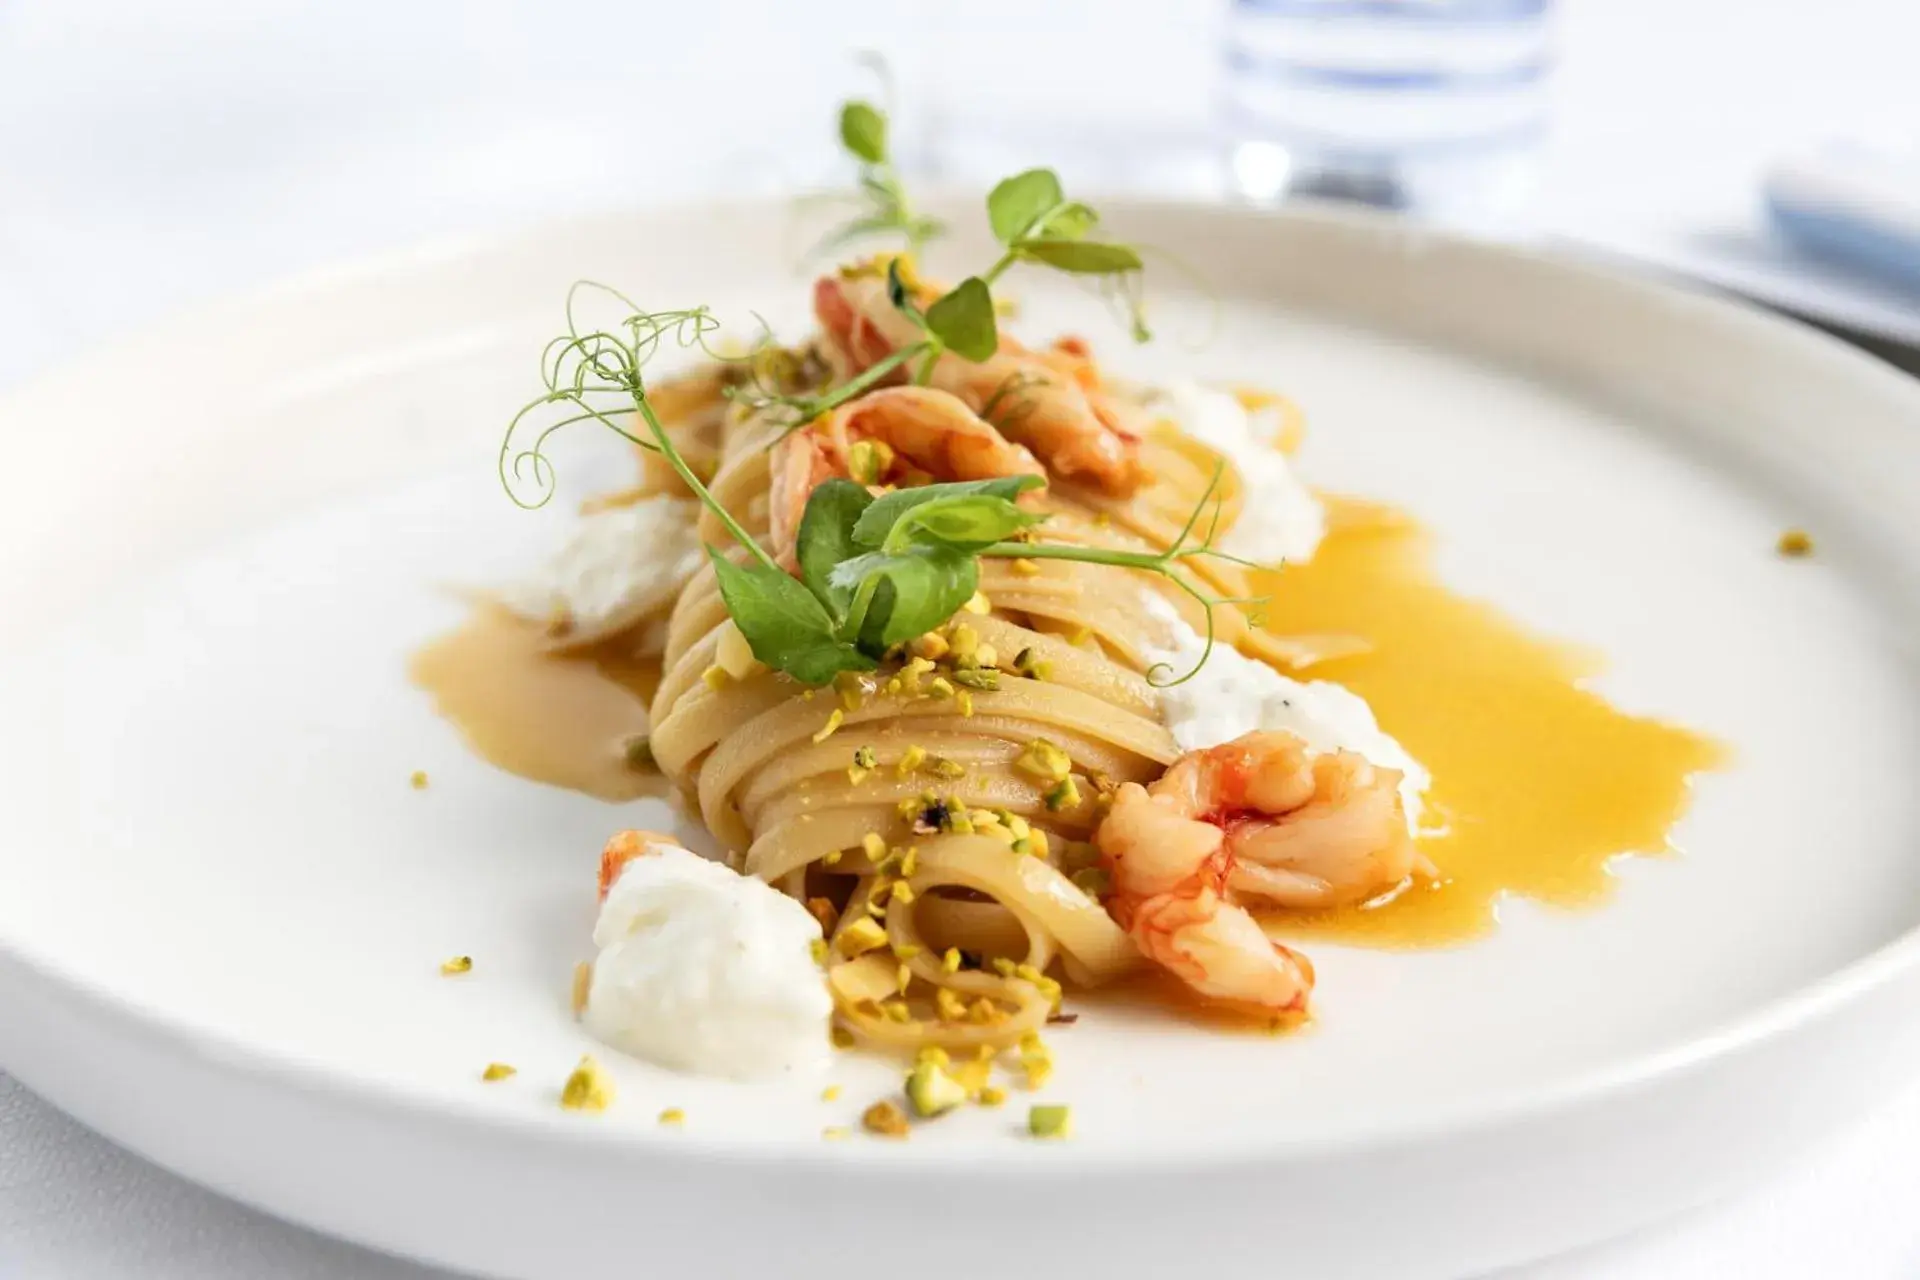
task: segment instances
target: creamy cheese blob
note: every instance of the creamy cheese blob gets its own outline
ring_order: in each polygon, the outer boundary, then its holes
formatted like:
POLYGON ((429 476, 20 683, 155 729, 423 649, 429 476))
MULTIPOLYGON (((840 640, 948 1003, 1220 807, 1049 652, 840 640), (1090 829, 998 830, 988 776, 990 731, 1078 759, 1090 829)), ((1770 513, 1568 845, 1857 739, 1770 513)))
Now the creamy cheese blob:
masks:
POLYGON ((1311 558, 1325 534, 1325 508, 1294 472, 1287 457, 1274 446, 1277 418, 1271 411, 1249 412, 1233 394, 1183 380, 1161 388, 1151 407, 1175 421, 1186 433, 1224 455, 1240 474, 1247 491, 1237 523, 1219 540, 1222 551, 1267 564, 1283 561, 1301 562, 1311 558))
MULTIPOLYGON (((1410 829, 1416 829, 1431 775, 1392 737, 1381 730, 1367 701, 1335 682, 1295 680, 1218 642, 1192 679, 1158 690, 1163 720, 1183 752, 1222 744, 1254 730, 1285 731, 1301 738, 1313 752, 1353 751, 1376 766, 1402 771, 1400 790, 1410 829)), ((1148 611, 1165 625, 1170 647, 1148 651, 1153 661, 1168 663, 1177 674, 1191 669, 1205 648, 1204 638, 1184 623, 1164 599, 1150 593, 1145 597, 1148 611)))
POLYGON ((514 614, 545 624, 565 619, 567 637, 585 639, 618 630, 635 619, 664 605, 700 565, 701 551, 697 528, 698 504, 691 500, 657 496, 583 516, 571 538, 538 572, 501 590, 498 597, 514 614))
POLYGON ((674 845, 660 843, 626 864, 608 892, 592 936, 598 950, 583 1015, 590 1032, 613 1047, 674 1069, 741 1079, 815 1065, 827 1050, 832 1002, 811 945, 822 937, 820 925, 801 904, 764 883, 674 845))

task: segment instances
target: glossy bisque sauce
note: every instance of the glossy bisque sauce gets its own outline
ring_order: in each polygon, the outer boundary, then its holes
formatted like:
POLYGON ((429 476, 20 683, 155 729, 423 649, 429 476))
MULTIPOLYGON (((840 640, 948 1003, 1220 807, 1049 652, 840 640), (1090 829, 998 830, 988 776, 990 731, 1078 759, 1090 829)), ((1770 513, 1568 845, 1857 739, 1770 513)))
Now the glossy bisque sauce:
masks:
POLYGON ((657 663, 641 663, 605 646, 575 655, 549 652, 544 629, 495 607, 479 607, 461 628, 418 651, 410 663, 411 678, 433 697, 437 711, 460 730, 470 747, 487 762, 516 775, 616 802, 665 793, 665 783, 656 772, 628 764, 622 744, 649 731, 648 702, 659 675, 657 663))
POLYGON ((1686 809, 1692 775, 1724 761, 1725 751, 1711 740, 1677 726, 1620 712, 1583 685, 1601 666, 1590 653, 1533 635, 1489 605, 1451 593, 1432 573, 1430 537, 1416 522, 1390 508, 1337 497, 1329 500, 1330 534, 1312 561, 1269 578, 1268 625, 1278 633, 1351 633, 1372 642, 1372 650, 1317 665, 1301 677, 1344 683, 1371 703, 1379 723, 1432 772, 1425 826, 1445 829, 1421 842, 1442 877, 1371 906, 1269 919, 1269 932, 1286 939, 1320 936, 1380 946, 1430 946, 1469 938, 1492 925, 1495 898, 1505 891, 1559 906, 1589 905, 1605 897, 1612 882, 1606 866, 1615 855, 1671 853, 1668 831, 1686 809))

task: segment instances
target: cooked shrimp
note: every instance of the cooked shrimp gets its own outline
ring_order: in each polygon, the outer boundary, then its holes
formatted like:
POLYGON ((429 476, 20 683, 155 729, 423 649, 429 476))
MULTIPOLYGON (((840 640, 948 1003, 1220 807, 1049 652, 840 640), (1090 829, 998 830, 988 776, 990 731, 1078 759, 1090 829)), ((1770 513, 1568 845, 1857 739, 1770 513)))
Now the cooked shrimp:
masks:
POLYGON ((598 877, 598 896, 601 901, 605 900, 613 885, 627 864, 637 858, 655 853, 663 847, 680 848, 680 841, 666 834, 642 829, 630 829, 616 832, 603 847, 598 877))
POLYGON ((888 451, 869 478, 876 483, 899 478, 908 470, 943 480, 974 480, 1023 475, 1045 476, 1045 470, 1027 449, 1009 441, 952 394, 930 388, 905 386, 875 390, 834 410, 824 420, 789 434, 775 446, 772 460, 770 528, 775 551, 783 556, 793 548, 808 495, 829 476, 852 474, 852 447, 866 440, 886 445, 888 451))
POLYGON ((1184 755, 1152 787, 1124 786, 1095 836, 1114 888, 1108 908, 1146 954, 1210 998, 1284 1012, 1303 1009, 1312 986, 1312 968, 1303 957, 1269 940, 1241 902, 1250 897, 1289 907, 1323 907, 1368 899, 1426 869, 1408 834, 1397 788, 1399 775, 1345 751, 1316 756, 1293 734, 1253 732, 1226 744, 1184 755))
MULTIPOLYGON (((1002 430, 1007 438, 1030 447, 1050 469, 1067 479, 1089 482, 1116 496, 1128 496, 1151 477, 1137 456, 1145 415, 1103 388, 1084 386, 1083 372, 1092 368, 1081 350, 1081 368, 1064 367, 1071 361, 1035 354, 1003 334, 998 352, 978 364, 950 354, 935 362, 930 385, 953 394, 1002 430)), ((875 276, 823 276, 815 285, 814 311, 826 335, 829 355, 845 375, 854 375, 921 337, 918 327, 888 301, 885 281, 875 276)))

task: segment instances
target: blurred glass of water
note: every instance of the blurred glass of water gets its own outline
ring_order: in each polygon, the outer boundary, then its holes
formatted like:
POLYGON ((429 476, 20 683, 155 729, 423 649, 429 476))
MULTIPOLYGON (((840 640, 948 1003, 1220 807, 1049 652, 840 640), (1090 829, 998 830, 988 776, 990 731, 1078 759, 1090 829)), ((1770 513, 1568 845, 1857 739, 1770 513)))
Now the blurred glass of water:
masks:
POLYGON ((1231 183, 1238 195, 1261 203, 1300 195, 1354 200, 1473 230, 1505 234, 1525 230, 1546 128, 1552 59, 1552 0, 1232 0, 1226 46, 1224 109, 1231 183))

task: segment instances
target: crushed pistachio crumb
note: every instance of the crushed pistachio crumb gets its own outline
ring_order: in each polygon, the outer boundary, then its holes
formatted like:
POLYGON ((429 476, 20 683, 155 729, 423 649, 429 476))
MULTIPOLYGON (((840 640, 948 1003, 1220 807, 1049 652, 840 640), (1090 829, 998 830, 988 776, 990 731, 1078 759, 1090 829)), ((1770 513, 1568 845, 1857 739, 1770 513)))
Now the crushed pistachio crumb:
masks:
POLYGON ((952 988, 940 987, 935 990, 935 1009, 937 1018, 944 1022, 960 1022, 966 1020, 967 1008, 965 1001, 952 988))
POLYGON ((958 779, 966 776, 967 770, 965 766, 956 761, 941 756, 928 756, 925 766, 927 771, 938 777, 946 779, 958 779))
POLYGON ((978 631, 973 627, 965 623, 958 623, 953 626, 950 633, 950 650, 955 659, 961 662, 972 662, 979 648, 980 642, 978 631))
POLYGON ((968 1099, 967 1089, 952 1077, 940 1064, 928 1061, 917 1064, 907 1075, 904 1092, 915 1114, 923 1118, 933 1118, 952 1110, 968 1099))
POLYGON ((1037 738, 1028 743, 1013 763, 1016 770, 1043 781, 1057 782, 1067 778, 1071 770, 1071 758, 1064 749, 1044 738, 1037 738))
POLYGON ((834 1084, 823 1088, 820 1099, 825 1102, 832 1102, 838 1100, 843 1091, 841 1085, 834 1084))
POLYGON ((659 1124, 665 1126, 678 1126, 685 1123, 685 1111, 678 1107, 663 1109, 656 1118, 659 1124))
POLYGON ((591 1054, 581 1058, 579 1063, 564 1084, 561 1095, 561 1107, 570 1110, 592 1112, 604 1112, 614 1099, 614 1084, 591 1054))
POLYGON ((884 840, 878 833, 868 832, 862 836, 861 847, 863 852, 876 867, 886 855, 886 845, 884 840))
POLYGON ((850 1029, 837 1024, 831 1027, 829 1035, 830 1044, 834 1047, 840 1049, 849 1049, 855 1046, 857 1039, 850 1029))
POLYGON ((847 453, 848 474, 853 481, 864 486, 876 484, 894 460, 894 450, 883 441, 869 439, 856 442, 849 447, 847 453))
POLYGON ((870 917, 863 916, 843 926, 836 938, 834 945, 845 957, 853 958, 884 945, 887 939, 885 929, 870 917))
POLYGON ((838 708, 834 708, 830 713, 823 727, 812 736, 812 741, 817 744, 823 742, 839 730, 844 721, 844 712, 838 708))
POLYGON ((440 964, 440 973, 444 976, 452 976, 465 974, 471 971, 473 967, 473 959, 465 954, 449 958, 440 964))
POLYGON ((416 790, 423 790, 427 788, 429 781, 427 773, 421 770, 416 770, 410 776, 410 786, 416 790))
POLYGON ((1000 1087, 991 1085, 983 1085, 978 1093, 977 1100, 980 1105, 990 1107, 997 1107, 1004 1104, 1008 1096, 1006 1090, 1000 1087))
POLYGON ((1071 1137, 1071 1108, 1065 1105, 1036 1105, 1029 1109, 1029 1135, 1039 1139, 1056 1140, 1071 1137))
POLYGON ((830 866, 837 865, 841 860, 842 856, 842 852, 837 849, 827 851, 822 857, 821 861, 823 865, 830 866))
POLYGON ((1031 1030, 1023 1033, 1018 1046, 1019 1058, 1025 1077, 1026 1086, 1029 1090, 1042 1088, 1052 1074, 1054 1065, 1051 1051, 1037 1033, 1031 1030))
POLYGON ((936 662, 948 655, 951 650, 951 645, 949 639, 936 631, 930 631, 908 642, 908 651, 911 656, 924 658, 936 662))
POLYGON ((927 690, 929 696, 941 700, 950 699, 955 696, 955 688, 951 681, 944 677, 938 675, 928 683, 927 690))
POLYGON ((1801 528, 1790 528, 1781 534, 1775 547, 1782 557, 1798 558, 1810 555, 1815 548, 1811 535, 1801 528))
POLYGON ((956 706, 963 717, 971 717, 974 713, 973 701, 970 691, 961 688, 956 695, 956 706))
POLYGON ((881 1136, 904 1139, 908 1136, 910 1129, 908 1118, 900 1106, 890 1100, 883 1100, 872 1105, 862 1114, 861 1123, 868 1132, 881 1136))
POLYGON ((856 748, 853 755, 854 765, 862 769, 871 770, 877 766, 877 754, 874 747, 867 745, 856 748))
POLYGON ((583 961, 575 964, 572 980, 570 1002, 571 1009, 576 1018, 580 1016, 588 1002, 593 972, 592 962, 583 961))
POLYGON ((967 612, 977 615, 987 615, 991 610, 991 601, 983 592, 976 591, 962 607, 967 612))
POLYGON ((963 957, 957 947, 949 947, 943 954, 941 964, 942 973, 951 974, 958 972, 962 965, 963 957))
POLYGON ((816 938, 809 941, 809 953, 815 963, 824 966, 828 961, 830 955, 828 944, 824 938, 816 938))
POLYGON ((896 764, 896 775, 904 779, 920 768, 927 758, 925 747, 915 744, 909 746, 896 764))
POLYGON ((911 885, 903 881, 895 883, 891 890, 891 901, 904 905, 910 904, 914 899, 915 895, 911 885))
POLYGON ((897 965, 895 977, 898 994, 905 995, 912 983, 913 974, 909 965, 903 962, 897 965))
POLYGON ((503 1062, 492 1062, 483 1071, 481 1077, 485 1082, 496 1082, 508 1079, 517 1074, 517 1068, 503 1062))
POLYGON ((1017 574, 1024 576, 1035 576, 1039 574, 1040 570, 1038 563, 1030 559, 1020 558, 1011 561, 1010 567, 1017 574))
MULTIPOLYGON (((953 682, 968 689, 987 691, 997 690, 999 686, 999 672, 990 668, 955 669, 950 676, 953 682)), ((966 696, 963 691, 955 696, 966 696)))
POLYGON ((890 1021, 904 1025, 912 1020, 911 1010, 903 1000, 890 1000, 881 1004, 880 1008, 883 1017, 890 1021))
POLYGON ((1045 794, 1044 801, 1048 809, 1055 812, 1076 807, 1081 803, 1081 796, 1072 776, 1063 779, 1045 794))
POLYGON ((724 668, 716 663, 708 666, 702 673, 702 680, 710 690, 718 691, 725 687, 729 678, 724 668))

